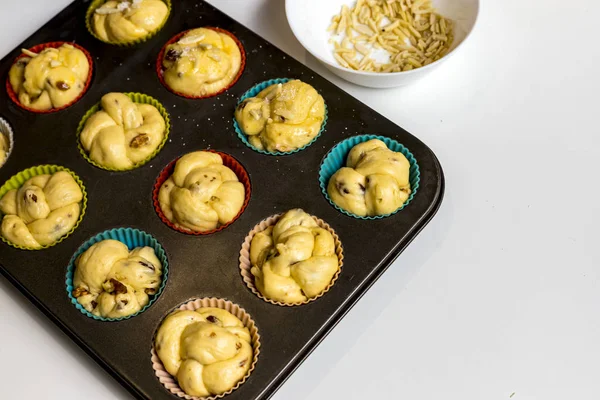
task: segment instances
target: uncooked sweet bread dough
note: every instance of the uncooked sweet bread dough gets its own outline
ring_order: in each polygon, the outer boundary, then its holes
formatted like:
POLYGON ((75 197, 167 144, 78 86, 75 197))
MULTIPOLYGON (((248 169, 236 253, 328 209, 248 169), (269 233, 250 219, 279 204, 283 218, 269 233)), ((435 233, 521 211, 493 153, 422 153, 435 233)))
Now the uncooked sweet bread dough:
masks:
POLYGON ((73 295, 84 308, 95 315, 107 318, 119 318, 134 314, 149 303, 149 295, 155 294, 161 282, 162 266, 153 249, 149 247, 139 247, 129 251, 126 245, 120 241, 108 239, 94 244, 78 257, 75 263, 76 268, 74 274, 73 285, 74 289, 73 295))
POLYGON ((10 149, 10 144, 8 136, 2 132, 0 129, 0 168, 5 162, 10 149))
POLYGON ((129 168, 147 158, 159 147, 165 136, 166 125, 164 119, 156 107, 149 104, 134 103, 129 97, 121 93, 108 93, 102 97, 101 104, 102 110, 95 113, 87 119, 80 136, 82 146, 92 160, 101 165, 108 168, 121 169, 129 168))
POLYGON ((329 181, 327 191, 332 201, 343 209, 359 216, 372 216, 389 214, 395 211, 405 203, 411 192, 409 179, 410 163, 402 153, 389 150, 384 142, 374 139, 359 144, 353 147, 348 156, 346 166, 341 168, 333 174, 329 181))
POLYGON ((221 394, 231 390, 246 374, 250 368, 253 360, 253 350, 249 331, 238 318, 225 310, 218 308, 201 308, 194 311, 178 310, 168 316, 161 325, 156 335, 155 346, 158 355, 168 373, 177 378, 180 387, 187 395, 202 397, 221 394))
POLYGON ((197 28, 188 32, 176 42, 167 46, 164 53, 163 62, 164 72, 163 76, 166 84, 176 92, 191 96, 205 96, 217 93, 230 85, 237 75, 241 67, 241 51, 236 42, 228 34, 205 28, 197 28))
POLYGON ((293 209, 284 214, 275 225, 255 235, 252 240, 250 248, 251 273, 255 276, 255 283, 258 290, 267 298, 289 304, 304 301, 317 296, 327 288, 339 268, 339 261, 335 251, 335 242, 331 233, 325 229, 319 227, 314 218, 300 209, 293 209))
POLYGON ((303 147, 312 141, 318 134, 321 129, 325 114, 325 105, 323 97, 310 85, 299 80, 292 80, 285 83, 272 85, 263 90, 255 97, 246 99, 237 106, 235 113, 235 117, 242 130, 248 137, 249 142, 255 147, 261 150, 287 152, 303 147))
POLYGON ((65 106, 75 100, 84 90, 90 67, 87 57, 82 51, 69 44, 64 44, 57 48, 47 48, 37 54, 25 49, 21 51, 26 55, 13 64, 9 72, 9 81, 21 104, 27 107, 37 110, 48 110, 65 106))
POLYGON ((168 15, 168 8, 164 1, 160 0, 112 0, 105 3, 94 11, 92 22, 94 32, 103 40, 109 42, 129 42, 143 38, 160 27, 168 15))
POLYGON ((160 206, 166 218, 178 226, 193 231, 206 231, 214 229, 233 220, 242 208, 245 197, 245 188, 236 175, 231 169, 224 165, 220 155, 215 153, 203 151, 197 151, 185 155, 177 161, 173 175, 162 184, 159 193, 159 200, 160 206))
POLYGON ((65 171, 60 171, 53 174, 38 175, 28 180, 18 189, 13 189, 7 192, 0 200, 0 210, 4 216, 2 221, 1 232, 3 237, 14 244, 30 248, 39 248, 43 246, 51 245, 71 230, 79 218, 80 212, 80 205, 83 195, 80 187, 71 175, 65 171))

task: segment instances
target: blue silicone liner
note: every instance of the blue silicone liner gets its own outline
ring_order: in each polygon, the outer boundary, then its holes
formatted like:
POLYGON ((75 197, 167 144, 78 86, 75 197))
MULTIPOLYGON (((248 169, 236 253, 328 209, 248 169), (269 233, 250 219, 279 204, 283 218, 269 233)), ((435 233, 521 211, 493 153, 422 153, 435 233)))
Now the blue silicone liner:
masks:
POLYGON ((71 303, 83 314, 96 320, 103 321, 118 321, 128 319, 140 314, 150 307, 161 294, 166 284, 168 276, 168 260, 165 252, 163 248, 154 237, 147 233, 137 229, 127 228, 115 228, 117 229, 108 230, 98 234, 83 243, 72 257, 67 267, 66 280, 66 290, 71 303), (122 242, 131 250, 137 247, 142 247, 147 246, 153 248, 157 257, 162 262, 162 269, 161 284, 154 295, 149 296, 149 303, 138 312, 134 314, 120 318, 104 318, 93 314, 85 309, 72 294, 74 289, 73 284, 73 280, 75 268, 75 261, 80 255, 96 243, 107 239, 112 239, 122 242))
POLYGON ((374 135, 365 134, 351 137, 335 145, 326 155, 321 164, 319 171, 319 182, 321 190, 325 197, 336 209, 344 214, 358 219, 369 220, 381 219, 395 214, 405 208, 412 200, 418 191, 420 180, 420 171, 416 159, 408 149, 398 142, 387 137, 374 135), (393 151, 402 153, 408 160, 410 164, 409 179, 411 187, 411 193, 405 203, 395 211, 391 213, 383 215, 362 217, 344 210, 332 201, 327 192, 327 185, 332 175, 346 164, 347 157, 351 149, 358 144, 368 141, 373 139, 378 139, 384 142, 389 149, 393 151))
MULTIPOLYGON (((270 152, 258 149, 249 142, 246 133, 245 135, 234 117, 233 119, 234 129, 241 141, 247 146, 253 150, 262 154, 280 156, 293 154, 305 149, 316 141, 321 135, 325 129, 328 118, 328 110, 326 102, 325 105, 325 112, 323 121, 319 132, 309 143, 302 147, 288 152, 270 152)), ((243 94, 236 105, 236 107, 247 98, 256 97, 261 91, 274 84, 285 83, 292 79, 287 78, 277 78, 260 83, 256 85, 243 94)))

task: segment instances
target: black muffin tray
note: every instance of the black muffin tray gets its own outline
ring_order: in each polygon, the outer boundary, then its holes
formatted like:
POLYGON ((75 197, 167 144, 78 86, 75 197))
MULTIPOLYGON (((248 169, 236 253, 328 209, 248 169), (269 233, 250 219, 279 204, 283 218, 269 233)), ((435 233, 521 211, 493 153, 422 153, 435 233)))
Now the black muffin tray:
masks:
POLYGON ((0 75, 5 81, 11 64, 22 48, 53 41, 73 41, 90 51, 94 64, 94 75, 89 89, 77 103, 59 112, 40 114, 25 111, 11 101, 4 89, 0 93, 0 116, 7 120, 14 130, 14 150, 0 172, 0 184, 27 167, 44 164, 58 164, 73 170, 84 182, 88 195, 88 207, 80 226, 60 244, 44 250, 24 251, 0 243, 0 272, 73 340, 138 399, 174 399, 155 376, 150 359, 152 340, 159 323, 173 309, 191 298, 216 297, 230 300, 245 309, 256 322, 261 336, 261 351, 256 368, 245 384, 226 397, 232 400, 267 399, 274 393, 392 263, 436 213, 443 198, 444 178, 440 164, 431 150, 416 138, 210 5, 197 0, 173 1, 172 12, 164 28, 154 37, 139 45, 129 48, 104 44, 93 37, 85 28, 85 16, 89 1, 75 1, 0 61, 0 75), (264 218, 298 207, 328 222, 339 235, 344 249, 344 265, 338 281, 323 297, 306 305, 286 307, 269 304, 253 294, 242 281, 238 261, 243 240, 252 228, 264 218), (138 228, 154 236, 166 250, 169 262, 169 275, 164 292, 148 310, 130 319, 114 322, 97 321, 84 315, 70 303, 66 290, 65 275, 70 258, 81 244, 96 234, 117 227, 138 228), (331 148, 346 137, 366 133, 387 136, 400 142, 414 154, 420 168, 420 188, 411 203, 393 216, 376 220, 361 220, 342 214, 326 200, 319 187, 318 172, 321 161, 331 148), (200 236, 187 235, 172 230, 159 219, 152 204, 152 187, 159 173, 169 162, 188 152, 208 148, 231 154, 247 169, 253 187, 248 209, 230 226, 212 235, 200 236), (126 172, 109 172, 90 165, 78 152, 76 130, 82 116, 105 94, 112 91, 145 93, 159 100, 170 114, 172 129, 165 147, 145 166, 126 172), (232 119, 238 98, 255 84, 272 78, 298 78, 314 86, 323 96, 328 107, 329 117, 325 130, 315 143, 295 154, 283 156, 263 155, 245 146, 234 131, 232 119), (162 46, 174 35, 184 30, 202 26, 220 27, 234 33, 246 49, 247 63, 240 80, 223 94, 211 98, 192 100, 177 96, 161 85, 155 71, 156 58, 162 46))

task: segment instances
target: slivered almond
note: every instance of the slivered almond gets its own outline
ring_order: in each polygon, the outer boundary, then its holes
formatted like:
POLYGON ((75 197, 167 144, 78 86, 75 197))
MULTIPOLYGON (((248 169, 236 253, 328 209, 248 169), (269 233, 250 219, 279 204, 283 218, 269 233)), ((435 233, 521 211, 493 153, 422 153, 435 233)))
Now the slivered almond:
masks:
POLYGON ((193 44, 202 40, 205 39, 205 35, 201 34, 197 35, 193 35, 185 36, 178 41, 178 44, 186 45, 193 44))
POLYGON ((21 49, 22 53, 30 57, 32 57, 32 58, 37 56, 38 54, 35 53, 27 49, 21 49))
POLYGON ((121 12, 120 10, 116 8, 105 7, 101 7, 95 10, 95 12, 96 14, 103 15, 119 13, 121 12))

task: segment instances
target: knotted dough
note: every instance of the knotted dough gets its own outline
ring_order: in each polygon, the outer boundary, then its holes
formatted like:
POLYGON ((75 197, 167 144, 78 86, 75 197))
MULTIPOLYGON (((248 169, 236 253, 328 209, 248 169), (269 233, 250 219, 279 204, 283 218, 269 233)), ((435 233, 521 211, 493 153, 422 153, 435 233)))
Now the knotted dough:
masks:
POLYGON ((389 214, 395 211, 405 203, 411 192, 411 188, 409 180, 410 163, 402 153, 389 150, 384 142, 374 139, 359 144, 353 147, 348 156, 346 166, 341 168, 333 174, 329 181, 327 190, 331 200, 341 208, 359 216, 372 216, 389 214))
POLYGON ((144 37, 159 28, 166 18, 168 14, 168 8, 164 1, 160 0, 138 0, 126 1, 122 0, 116 1, 112 0, 105 3, 94 11, 92 22, 94 32, 104 41, 113 42, 130 42, 144 37))
POLYGON ((292 80, 285 83, 272 85, 263 90, 255 97, 246 99, 237 106, 235 113, 235 117, 242 130, 248 137, 249 142, 255 147, 261 150, 287 152, 303 147, 312 141, 319 134, 325 115, 325 105, 323 97, 310 85, 299 80, 292 80))
POLYGON ((101 109, 88 118, 80 135, 81 144, 91 159, 103 167, 117 169, 125 169, 130 168, 149 157, 159 147, 165 136, 166 126, 164 119, 156 107, 149 104, 135 103, 126 95, 122 93, 108 93, 101 98, 101 109))
POLYGON ((205 28, 197 28, 188 32, 176 42, 167 46, 163 55, 164 79, 165 83, 176 92, 192 96, 204 96, 216 93, 229 86, 240 71, 242 58, 241 51, 237 44, 228 34, 205 28))
POLYGON ((155 294, 161 282, 162 265, 151 247, 139 247, 129 251, 128 247, 120 241, 108 239, 94 244, 78 257, 75 263, 75 268, 73 283, 74 290, 73 295, 84 308, 95 315, 107 318, 119 318, 134 314, 149 303, 149 295, 155 294))
POLYGON ((2 236, 12 243, 29 248, 38 248, 52 244, 70 231, 79 219, 81 209, 80 204, 83 198, 82 190, 72 176, 67 171, 59 171, 53 174, 38 175, 28 180, 18 189, 13 189, 7 192, 0 200, 0 210, 4 215, 1 228, 2 236))
POLYGON ((328 287, 339 268, 339 260, 336 254, 335 243, 333 236, 329 231, 320 227, 312 216, 299 209, 293 209, 284 214, 275 225, 255 234, 250 245, 250 259, 252 266, 251 272, 255 277, 255 283, 257 288, 266 298, 285 303, 291 303, 302 302, 319 295, 328 287))
POLYGON ((177 161, 173 175, 162 184, 159 193, 159 200, 160 206, 165 216, 176 225, 192 231, 206 231, 214 229, 231 221, 235 218, 243 206, 245 195, 245 188, 236 175, 231 169, 224 165, 220 155, 215 153, 203 151, 197 151, 185 155, 177 161))
POLYGON ((189 395, 201 397, 222 394, 232 389, 246 375, 253 361, 253 351, 250 332, 238 318, 225 310, 217 308, 200 308, 194 311, 179 310, 169 315, 160 326, 155 339, 155 349, 167 372, 176 378, 182 390, 189 395))
POLYGON ((64 44, 57 48, 46 48, 37 54, 25 49, 21 51, 27 55, 13 64, 9 72, 9 81, 21 104, 32 109, 44 111, 65 106, 74 101, 84 90, 90 68, 89 62, 85 54, 80 50, 69 44, 64 44))

